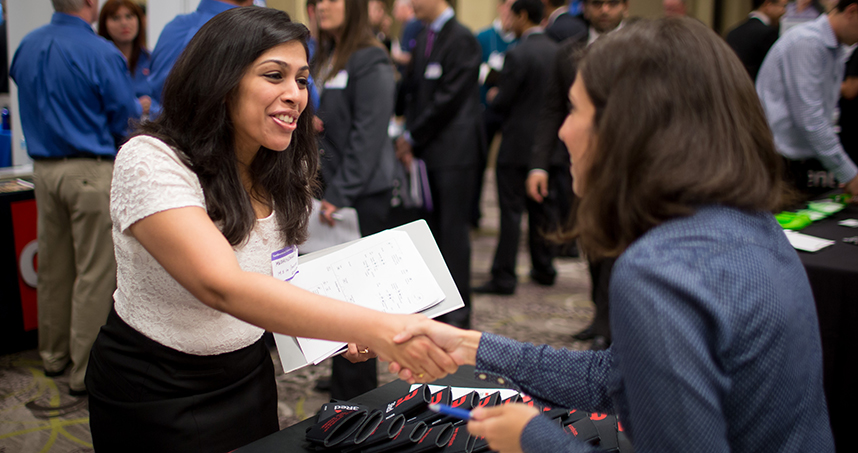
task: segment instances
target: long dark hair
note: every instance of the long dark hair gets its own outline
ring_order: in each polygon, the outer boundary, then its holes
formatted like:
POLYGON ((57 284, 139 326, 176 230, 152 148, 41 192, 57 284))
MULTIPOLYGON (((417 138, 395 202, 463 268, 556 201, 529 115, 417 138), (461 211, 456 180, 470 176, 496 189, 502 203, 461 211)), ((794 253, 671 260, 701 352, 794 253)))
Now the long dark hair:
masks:
POLYGON ((369 24, 367 0, 344 0, 345 14, 342 32, 338 46, 332 33, 319 29, 320 41, 318 51, 314 65, 314 74, 320 74, 321 66, 327 64, 328 59, 333 56, 332 69, 327 75, 328 78, 335 76, 338 72, 344 69, 349 59, 354 52, 360 49, 372 46, 384 48, 373 33, 369 24))
MULTIPOLYGON (((267 8, 246 7, 232 9, 215 16, 198 31, 178 59, 165 82, 161 114, 153 121, 142 124, 137 133, 155 136, 179 151, 183 160, 199 177, 205 196, 208 215, 213 221, 220 222, 223 234, 234 247, 248 236, 256 221, 251 199, 240 178, 234 140, 235 132, 229 113, 229 99, 236 95, 241 79, 252 63, 266 51, 283 43, 298 41, 303 44, 306 52, 309 32, 304 25, 292 22, 287 13, 267 8)), ((259 195, 274 211, 286 244, 302 243, 306 238, 312 194, 317 190, 318 154, 312 124, 313 113, 309 104, 300 117, 289 147, 284 151, 275 151, 262 147, 249 166, 253 195, 259 195)))
POLYGON ((112 37, 108 33, 106 24, 109 17, 115 14, 123 6, 129 9, 138 19, 138 33, 133 42, 131 56, 128 62, 129 72, 134 75, 141 53, 146 52, 146 36, 145 29, 146 27, 145 16, 141 7, 136 3, 130 0, 108 0, 102 7, 99 15, 98 24, 98 34, 108 40, 113 41, 112 37))
POLYGON ((781 159, 775 150, 773 137, 753 85, 739 59, 720 37, 696 20, 685 18, 666 18, 653 21, 642 20, 610 34, 591 45, 578 67, 585 89, 595 108, 592 163, 584 178, 584 189, 577 215, 577 228, 583 249, 594 258, 618 255, 648 230, 672 218, 690 215, 702 204, 719 204, 749 210, 779 210, 789 192, 783 179, 781 159))

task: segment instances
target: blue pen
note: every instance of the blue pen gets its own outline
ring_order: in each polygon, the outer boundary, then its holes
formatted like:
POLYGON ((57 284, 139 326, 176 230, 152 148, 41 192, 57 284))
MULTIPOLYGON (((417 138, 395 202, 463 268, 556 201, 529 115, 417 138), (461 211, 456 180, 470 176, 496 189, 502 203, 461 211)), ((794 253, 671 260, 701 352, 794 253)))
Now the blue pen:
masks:
POLYGON ((431 404, 427 407, 431 410, 435 412, 454 417, 463 420, 468 420, 472 417, 470 411, 463 409, 451 407, 452 406, 441 404, 431 404))

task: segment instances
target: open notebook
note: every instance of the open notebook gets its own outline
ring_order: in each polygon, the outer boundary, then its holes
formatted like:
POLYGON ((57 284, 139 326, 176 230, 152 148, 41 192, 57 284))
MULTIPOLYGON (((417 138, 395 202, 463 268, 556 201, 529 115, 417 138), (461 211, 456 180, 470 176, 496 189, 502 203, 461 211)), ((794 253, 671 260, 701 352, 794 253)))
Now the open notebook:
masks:
MULTIPOLYGON (((391 313, 423 313, 433 318, 465 306, 426 223, 421 220, 345 244, 299 257, 298 272, 290 283, 313 292, 366 307, 391 313)), ((284 371, 289 372, 310 364, 316 364, 342 351, 344 343, 316 339, 298 338, 274 334, 284 371)))

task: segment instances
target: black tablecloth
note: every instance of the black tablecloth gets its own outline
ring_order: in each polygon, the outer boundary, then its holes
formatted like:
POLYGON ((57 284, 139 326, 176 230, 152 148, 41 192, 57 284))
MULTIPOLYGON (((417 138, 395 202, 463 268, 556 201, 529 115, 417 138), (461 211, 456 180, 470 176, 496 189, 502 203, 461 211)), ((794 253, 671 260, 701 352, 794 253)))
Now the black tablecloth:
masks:
POLYGON ((819 319, 823 352, 825 388, 834 437, 839 452, 850 451, 852 442, 848 443, 850 432, 858 423, 858 246, 842 242, 843 237, 858 236, 858 229, 838 225, 838 221, 851 218, 858 219, 858 206, 850 205, 843 211, 803 229, 802 233, 836 241, 834 245, 814 253, 798 252, 805 267, 814 295, 819 319))
MULTIPOLYGON (((315 424, 315 416, 301 422, 239 449, 234 453, 266 453, 270 452, 285 453, 310 453, 314 452, 304 440, 306 429, 315 424)), ((353 399, 352 402, 378 408, 408 393, 409 384, 399 379, 353 399)), ((456 387, 489 388, 496 387, 490 383, 474 379, 474 366, 462 366, 456 373, 432 383, 438 385, 448 385, 456 387)))

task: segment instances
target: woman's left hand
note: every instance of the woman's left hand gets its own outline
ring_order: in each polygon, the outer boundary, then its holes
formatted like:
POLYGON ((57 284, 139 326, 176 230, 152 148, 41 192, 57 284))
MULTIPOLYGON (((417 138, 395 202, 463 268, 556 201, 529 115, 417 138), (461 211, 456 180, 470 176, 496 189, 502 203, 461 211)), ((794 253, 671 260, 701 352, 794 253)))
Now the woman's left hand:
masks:
POLYGON ((377 357, 377 354, 370 349, 369 347, 353 343, 349 343, 347 351, 343 353, 343 357, 353 363, 364 362, 370 359, 377 357))
POLYGON ((474 409, 471 413, 471 419, 467 426, 468 432, 477 437, 485 437, 490 448, 501 453, 521 453, 521 435, 526 425, 540 413, 537 408, 523 404, 506 404, 508 405, 474 409))

